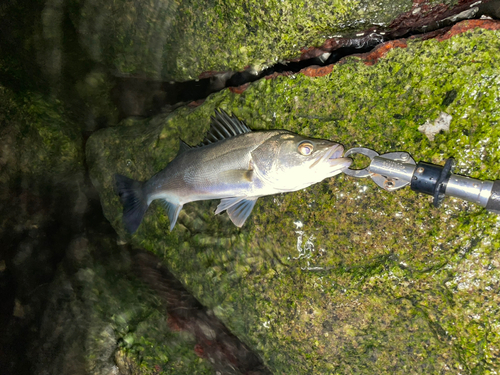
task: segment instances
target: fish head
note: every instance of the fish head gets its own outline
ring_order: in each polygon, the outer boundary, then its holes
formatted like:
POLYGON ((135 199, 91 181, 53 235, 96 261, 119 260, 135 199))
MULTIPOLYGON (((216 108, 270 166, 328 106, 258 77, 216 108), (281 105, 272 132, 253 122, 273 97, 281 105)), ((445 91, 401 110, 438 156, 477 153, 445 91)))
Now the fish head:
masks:
POLYGON ((270 138, 252 152, 252 161, 254 165, 254 172, 264 181, 280 191, 293 191, 301 189, 321 181, 326 178, 337 175, 350 166, 353 161, 349 158, 343 158, 344 147, 338 143, 327 140, 304 137, 290 132, 283 132, 270 138))

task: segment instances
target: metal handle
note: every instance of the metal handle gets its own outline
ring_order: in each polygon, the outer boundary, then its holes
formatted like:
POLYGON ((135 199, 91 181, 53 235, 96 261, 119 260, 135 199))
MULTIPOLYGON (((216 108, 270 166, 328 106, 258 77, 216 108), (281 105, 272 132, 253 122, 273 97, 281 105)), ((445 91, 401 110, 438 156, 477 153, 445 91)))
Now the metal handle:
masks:
POLYGON ((491 189, 491 193, 487 203, 485 207, 488 211, 498 214, 500 214, 500 180, 493 181, 493 185, 491 189))

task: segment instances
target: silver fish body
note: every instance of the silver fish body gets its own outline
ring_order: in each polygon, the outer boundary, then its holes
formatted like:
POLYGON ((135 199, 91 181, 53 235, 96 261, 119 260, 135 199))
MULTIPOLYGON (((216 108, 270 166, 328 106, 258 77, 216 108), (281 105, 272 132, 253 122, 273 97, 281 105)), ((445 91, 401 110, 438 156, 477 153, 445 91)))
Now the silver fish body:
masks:
POLYGON ((132 233, 136 231, 149 205, 153 200, 160 199, 165 205, 170 221, 170 230, 173 229, 183 205, 187 203, 200 200, 221 199, 215 214, 227 210, 230 218, 236 226, 241 227, 247 219, 259 197, 284 192, 296 191, 340 173, 350 166, 352 159, 342 157, 344 149, 340 144, 331 141, 304 137, 285 130, 277 130, 253 132, 237 119, 217 110, 216 116, 212 118, 211 128, 204 141, 200 146, 192 148, 181 142, 179 154, 161 171, 146 182, 139 182, 120 175, 115 175, 116 187, 124 207, 123 221, 127 230, 132 233))

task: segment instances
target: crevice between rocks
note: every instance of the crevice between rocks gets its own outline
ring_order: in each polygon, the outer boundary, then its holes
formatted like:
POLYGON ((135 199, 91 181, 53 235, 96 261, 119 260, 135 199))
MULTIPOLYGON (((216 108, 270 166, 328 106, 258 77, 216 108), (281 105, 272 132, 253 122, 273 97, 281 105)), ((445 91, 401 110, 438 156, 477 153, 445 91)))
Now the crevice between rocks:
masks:
MULTIPOLYGON (((460 22, 466 20, 481 20, 486 22, 500 19, 500 0, 473 1, 467 0, 450 9, 441 3, 433 7, 421 5, 419 1, 415 1, 411 10, 392 22, 386 31, 373 26, 360 34, 328 38, 322 46, 302 49, 300 56, 293 60, 281 62, 257 72, 252 67, 240 72, 206 72, 201 74, 198 80, 182 82, 164 82, 138 77, 115 77, 115 86, 112 93, 113 100, 119 111, 119 118, 136 117, 150 117, 163 112, 169 112, 183 105, 198 106, 211 94, 227 88, 236 93, 242 93, 250 83, 263 78, 272 78, 279 75, 289 75, 301 72, 309 76, 324 75, 332 71, 328 67, 349 56, 359 56, 365 59, 365 63, 372 64, 390 48, 407 46, 405 40, 416 38, 422 40, 441 38, 460 22)), ((474 23, 470 28, 481 26, 474 23)))

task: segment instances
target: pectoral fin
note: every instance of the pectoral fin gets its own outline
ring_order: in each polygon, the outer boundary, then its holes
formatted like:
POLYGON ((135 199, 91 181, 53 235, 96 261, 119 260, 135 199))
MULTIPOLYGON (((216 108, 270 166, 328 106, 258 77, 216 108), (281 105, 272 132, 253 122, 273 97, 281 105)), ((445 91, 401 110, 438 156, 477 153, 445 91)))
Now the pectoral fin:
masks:
POLYGON ((164 206, 170 221, 170 230, 171 232, 175 225, 178 218, 179 213, 183 206, 184 205, 178 204, 174 204, 168 201, 169 200, 162 199, 161 201, 163 205, 164 206))
POLYGON ((254 175, 254 174, 253 170, 249 169, 236 169, 232 170, 228 170, 220 173, 219 176, 220 179, 228 183, 243 183, 252 182, 254 175))
POLYGON ((215 213, 217 214, 225 210, 226 210, 231 220, 237 227, 242 227, 248 217, 252 211, 258 197, 253 197, 249 198, 245 197, 237 197, 235 198, 228 198, 222 199, 215 213))

